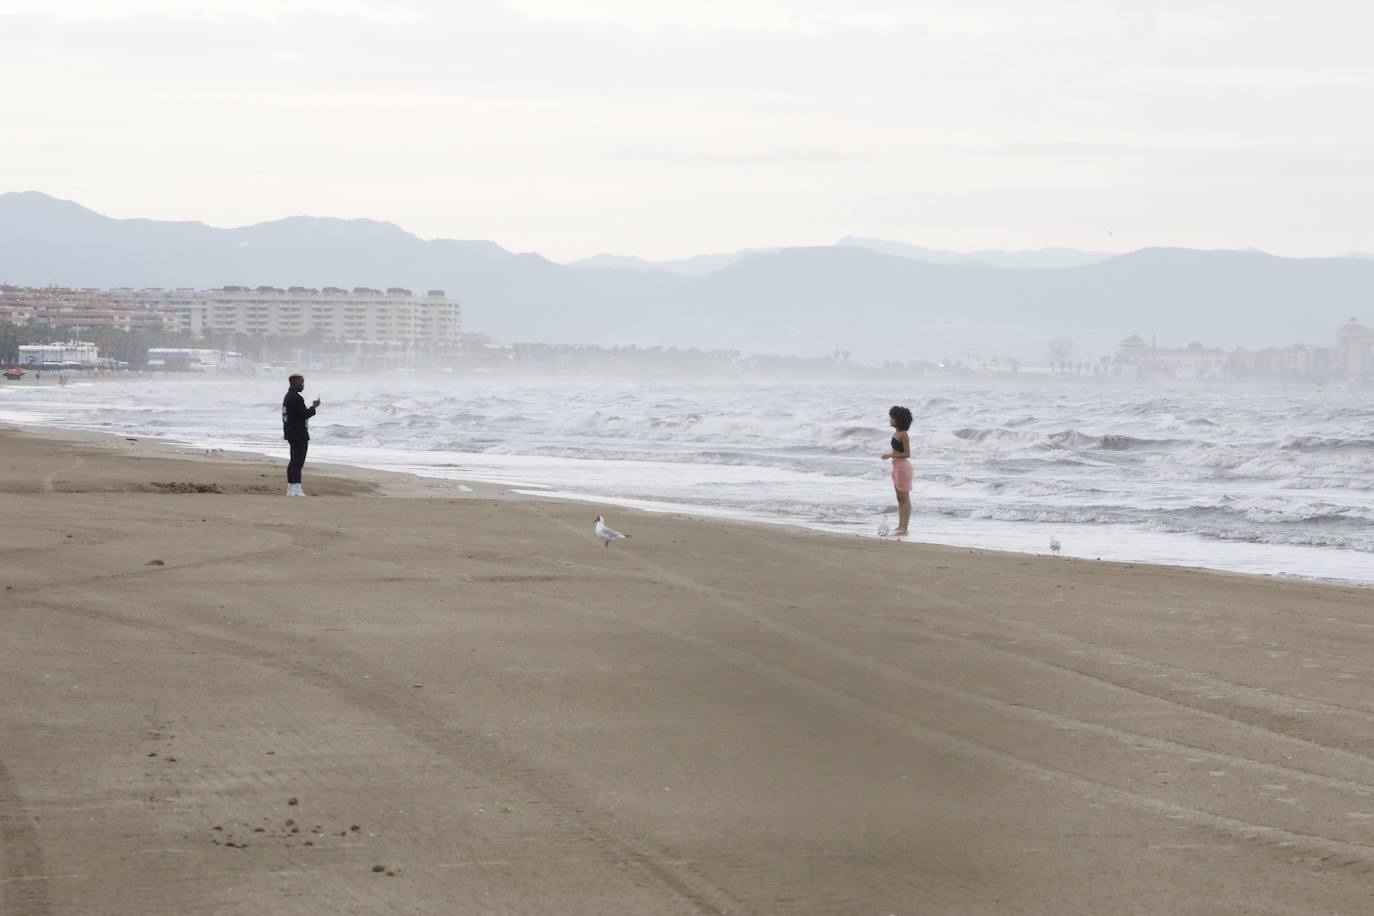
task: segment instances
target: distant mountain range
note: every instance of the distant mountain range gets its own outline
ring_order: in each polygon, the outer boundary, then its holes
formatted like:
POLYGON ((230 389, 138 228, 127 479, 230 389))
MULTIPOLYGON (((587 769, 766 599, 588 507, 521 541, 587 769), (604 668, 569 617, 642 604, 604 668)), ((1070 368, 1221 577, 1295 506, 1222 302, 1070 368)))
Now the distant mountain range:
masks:
POLYGON ((727 253, 699 255, 683 259, 659 261, 650 261, 634 256, 626 256, 604 253, 569 263, 569 267, 583 269, 622 269, 644 271, 660 270, 687 276, 698 276, 722 269, 751 254, 766 253, 776 253, 780 248, 766 249, 745 249, 727 253))
MULTIPOLYGON (((981 250, 967 253, 918 247, 899 242, 868 238, 847 236, 837 242, 835 246, 861 248, 908 259, 939 264, 974 264, 1013 269, 1031 269, 1080 266, 1100 262, 1114 256, 1110 253, 1085 251, 1063 248, 1049 248, 1021 251, 981 250)), ((568 266, 578 268, 647 270, 660 270, 688 276, 697 276, 725 268, 747 256, 755 254, 776 254, 781 248, 744 249, 733 252, 701 255, 679 260, 649 261, 638 257, 603 254, 572 262, 568 266)))
POLYGON ((0 194, 0 281, 20 285, 205 287, 244 285, 442 288, 464 300, 464 327, 507 340, 722 347, 758 352, 815 354, 845 348, 866 359, 959 358, 963 353, 1040 355, 1051 336, 1073 336, 1086 355, 1103 355, 1128 333, 1157 334, 1161 345, 1200 340, 1221 346, 1269 346, 1297 342, 1330 343, 1339 324, 1351 316, 1374 317, 1374 260, 1362 257, 1288 259, 1257 252, 1153 248, 1117 255, 1059 249, 958 254, 853 238, 832 246, 749 251, 659 264, 559 265, 537 254, 515 254, 490 241, 423 240, 388 222, 296 217, 229 230, 196 223, 111 218, 41 193, 0 194))
POLYGON ((1107 260, 1116 254, 1055 247, 1020 251, 980 250, 965 253, 919 247, 897 242, 858 237, 844 237, 836 245, 863 248, 887 254, 936 264, 981 264, 993 267, 1012 269, 1036 269, 1085 266, 1107 260))

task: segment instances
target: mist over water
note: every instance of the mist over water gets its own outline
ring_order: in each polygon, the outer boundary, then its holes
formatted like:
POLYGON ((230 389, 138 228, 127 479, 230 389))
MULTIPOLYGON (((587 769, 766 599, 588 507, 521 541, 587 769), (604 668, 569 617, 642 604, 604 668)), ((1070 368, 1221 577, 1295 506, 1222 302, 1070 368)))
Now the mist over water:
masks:
MULTIPOLYGON (((1367 392, 1286 388, 1125 386, 1082 383, 1004 385, 706 382, 592 384, 568 380, 495 383, 453 376, 310 376, 306 397, 325 400, 313 426, 312 459, 402 470, 624 504, 659 506, 870 535, 895 512, 887 465, 877 457, 887 448, 886 408, 899 402, 913 409, 913 538, 959 545, 1042 552, 1056 536, 1070 555, 1374 583, 1374 411, 1367 392)), ((192 381, 165 377, 116 383, 0 389, 0 419, 120 433, 285 456, 278 415, 285 384, 274 379, 192 381)))

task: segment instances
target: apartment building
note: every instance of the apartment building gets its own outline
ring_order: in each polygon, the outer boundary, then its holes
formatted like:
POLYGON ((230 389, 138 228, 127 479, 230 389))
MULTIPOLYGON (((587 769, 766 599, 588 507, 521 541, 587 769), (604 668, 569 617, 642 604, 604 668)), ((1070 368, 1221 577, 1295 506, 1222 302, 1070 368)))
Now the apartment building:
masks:
POLYGON ((1335 366, 1337 374, 1352 378, 1374 377, 1374 328, 1361 324, 1356 318, 1352 318, 1337 331, 1335 366))
POLYGON ((36 288, 5 286, 0 288, 0 320, 20 325, 79 331, 106 328, 128 331, 160 332, 175 330, 177 318, 138 300, 131 289, 102 290, 55 287, 36 288))
POLYGON ((1334 351, 1330 348, 1316 347, 1303 344, 1294 344, 1286 347, 1255 350, 1240 348, 1230 354, 1229 374, 1235 377, 1289 377, 1293 378, 1322 377, 1329 375, 1332 368, 1334 351))
POLYGON ((1225 350, 1203 346, 1200 342, 1194 342, 1183 348, 1160 348, 1146 341, 1138 335, 1132 335, 1121 342, 1116 359, 1117 365, 1135 367, 1140 372, 1183 379, 1201 379, 1220 378, 1226 375, 1229 357, 1225 350))
POLYGON ((136 295, 140 301, 173 316, 178 330, 199 337, 208 332, 228 332, 259 336, 292 337, 315 335, 332 341, 401 344, 422 343, 457 344, 461 331, 461 302, 436 289, 420 295, 399 286, 386 289, 325 287, 321 289, 229 286, 214 290, 142 290, 136 295))

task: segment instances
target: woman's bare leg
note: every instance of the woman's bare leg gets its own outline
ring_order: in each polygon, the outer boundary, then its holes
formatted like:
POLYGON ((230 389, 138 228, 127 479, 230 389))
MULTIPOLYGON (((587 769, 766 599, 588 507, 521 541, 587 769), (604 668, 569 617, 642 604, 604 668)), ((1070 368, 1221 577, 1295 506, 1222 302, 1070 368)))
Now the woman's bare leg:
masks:
POLYGON ((899 507, 899 523, 896 534, 904 535, 908 533, 908 528, 910 513, 910 502, 909 493, 905 493, 895 490, 899 507))

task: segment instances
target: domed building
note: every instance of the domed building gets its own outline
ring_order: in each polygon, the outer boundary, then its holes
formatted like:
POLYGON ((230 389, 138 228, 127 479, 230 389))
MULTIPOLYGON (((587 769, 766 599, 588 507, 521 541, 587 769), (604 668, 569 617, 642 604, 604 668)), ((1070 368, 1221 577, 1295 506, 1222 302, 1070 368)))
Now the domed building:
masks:
POLYGON ((1353 378, 1374 376, 1374 329, 1361 324, 1356 318, 1352 318, 1338 330, 1334 366, 1336 374, 1353 378))

